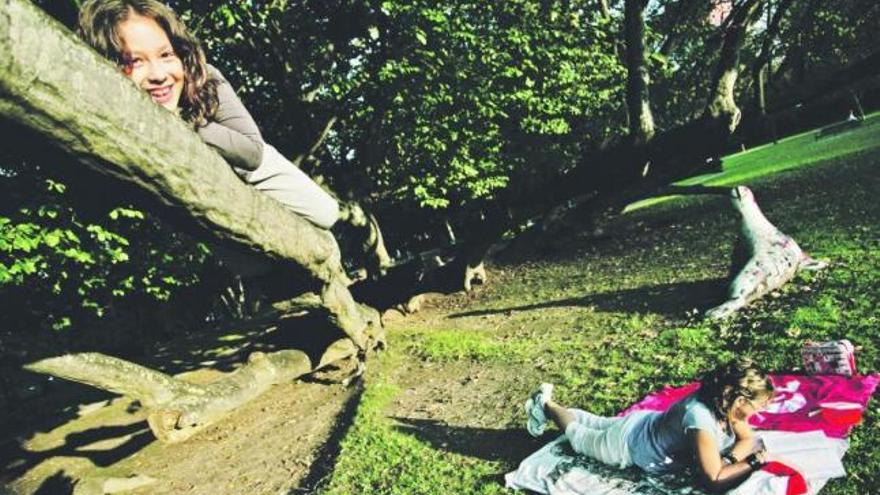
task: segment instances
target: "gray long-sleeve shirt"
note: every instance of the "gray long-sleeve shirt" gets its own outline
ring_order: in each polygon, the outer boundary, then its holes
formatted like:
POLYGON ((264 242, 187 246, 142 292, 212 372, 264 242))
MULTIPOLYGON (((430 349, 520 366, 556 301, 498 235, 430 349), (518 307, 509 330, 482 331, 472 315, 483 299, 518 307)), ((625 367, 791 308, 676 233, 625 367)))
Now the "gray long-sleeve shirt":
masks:
POLYGON ((197 132, 206 143, 216 149, 225 160, 232 166, 249 171, 255 170, 262 162, 264 142, 257 125, 236 94, 233 87, 215 67, 208 65, 209 76, 219 81, 217 89, 219 104, 216 114, 206 125, 198 128, 197 132))

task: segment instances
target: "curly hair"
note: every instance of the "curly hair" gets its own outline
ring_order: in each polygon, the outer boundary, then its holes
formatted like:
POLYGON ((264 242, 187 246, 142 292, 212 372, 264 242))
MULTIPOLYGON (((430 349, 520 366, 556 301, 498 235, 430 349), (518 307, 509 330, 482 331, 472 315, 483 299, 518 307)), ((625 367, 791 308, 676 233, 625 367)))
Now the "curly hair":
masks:
POLYGON ((156 0, 87 0, 80 9, 78 31, 79 36, 102 55, 122 67, 127 63, 118 31, 118 26, 132 15, 138 15, 154 19, 168 36, 176 55, 181 59, 185 74, 183 91, 179 105, 181 117, 195 127, 204 125, 215 115, 218 105, 217 89, 218 81, 209 75, 204 52, 198 40, 179 19, 173 10, 156 0))
POLYGON ((697 399, 708 407, 719 418, 724 418, 733 406, 735 400, 739 397, 743 397, 749 400, 756 400, 773 395, 772 383, 764 372, 758 370, 750 360, 743 359, 724 364, 705 374, 700 380, 701 386, 697 393, 697 399))

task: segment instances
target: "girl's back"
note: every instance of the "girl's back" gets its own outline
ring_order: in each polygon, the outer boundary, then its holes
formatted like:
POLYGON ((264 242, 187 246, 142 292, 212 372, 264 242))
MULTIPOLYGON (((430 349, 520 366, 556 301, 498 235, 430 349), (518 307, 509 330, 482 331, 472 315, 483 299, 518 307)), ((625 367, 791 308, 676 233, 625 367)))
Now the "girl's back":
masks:
POLYGON ((688 396, 673 405, 665 412, 643 412, 645 418, 635 425, 629 435, 627 442, 630 447, 633 463, 650 473, 658 474, 681 470, 691 462, 692 456, 688 431, 692 429, 704 430, 715 436, 717 443, 723 450, 733 444, 734 439, 720 428, 718 420, 706 405, 699 401, 696 393, 688 396))

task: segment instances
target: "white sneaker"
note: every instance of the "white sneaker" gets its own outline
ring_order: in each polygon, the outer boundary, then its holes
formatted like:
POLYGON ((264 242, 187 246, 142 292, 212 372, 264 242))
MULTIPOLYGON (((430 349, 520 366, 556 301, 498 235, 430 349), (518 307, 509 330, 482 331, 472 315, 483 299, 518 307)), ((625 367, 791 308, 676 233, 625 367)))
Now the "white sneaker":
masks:
POLYGON ((547 420, 544 410, 545 404, 550 401, 552 396, 553 384, 547 383, 542 383, 536 391, 532 393, 525 403, 524 406, 527 417, 527 429, 530 435, 537 437, 541 436, 545 431, 547 420))

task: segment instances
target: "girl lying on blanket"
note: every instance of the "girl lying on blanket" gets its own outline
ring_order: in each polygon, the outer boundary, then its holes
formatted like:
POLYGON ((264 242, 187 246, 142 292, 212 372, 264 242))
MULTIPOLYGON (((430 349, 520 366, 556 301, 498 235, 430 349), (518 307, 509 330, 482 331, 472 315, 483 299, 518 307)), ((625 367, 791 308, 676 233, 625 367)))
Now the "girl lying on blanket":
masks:
POLYGON ((729 489, 743 481, 766 462, 766 452, 757 449, 753 431, 746 421, 750 416, 765 407, 773 395, 772 385, 767 376, 755 369, 749 361, 740 361, 721 366, 701 378, 701 388, 663 412, 640 411, 621 417, 601 417, 582 410, 565 408, 552 400, 552 384, 543 384, 526 400, 527 428, 531 435, 540 437, 550 419, 564 432, 573 449, 578 453, 621 468, 635 465, 652 474, 662 474, 681 470, 690 465, 711 490, 729 489))

